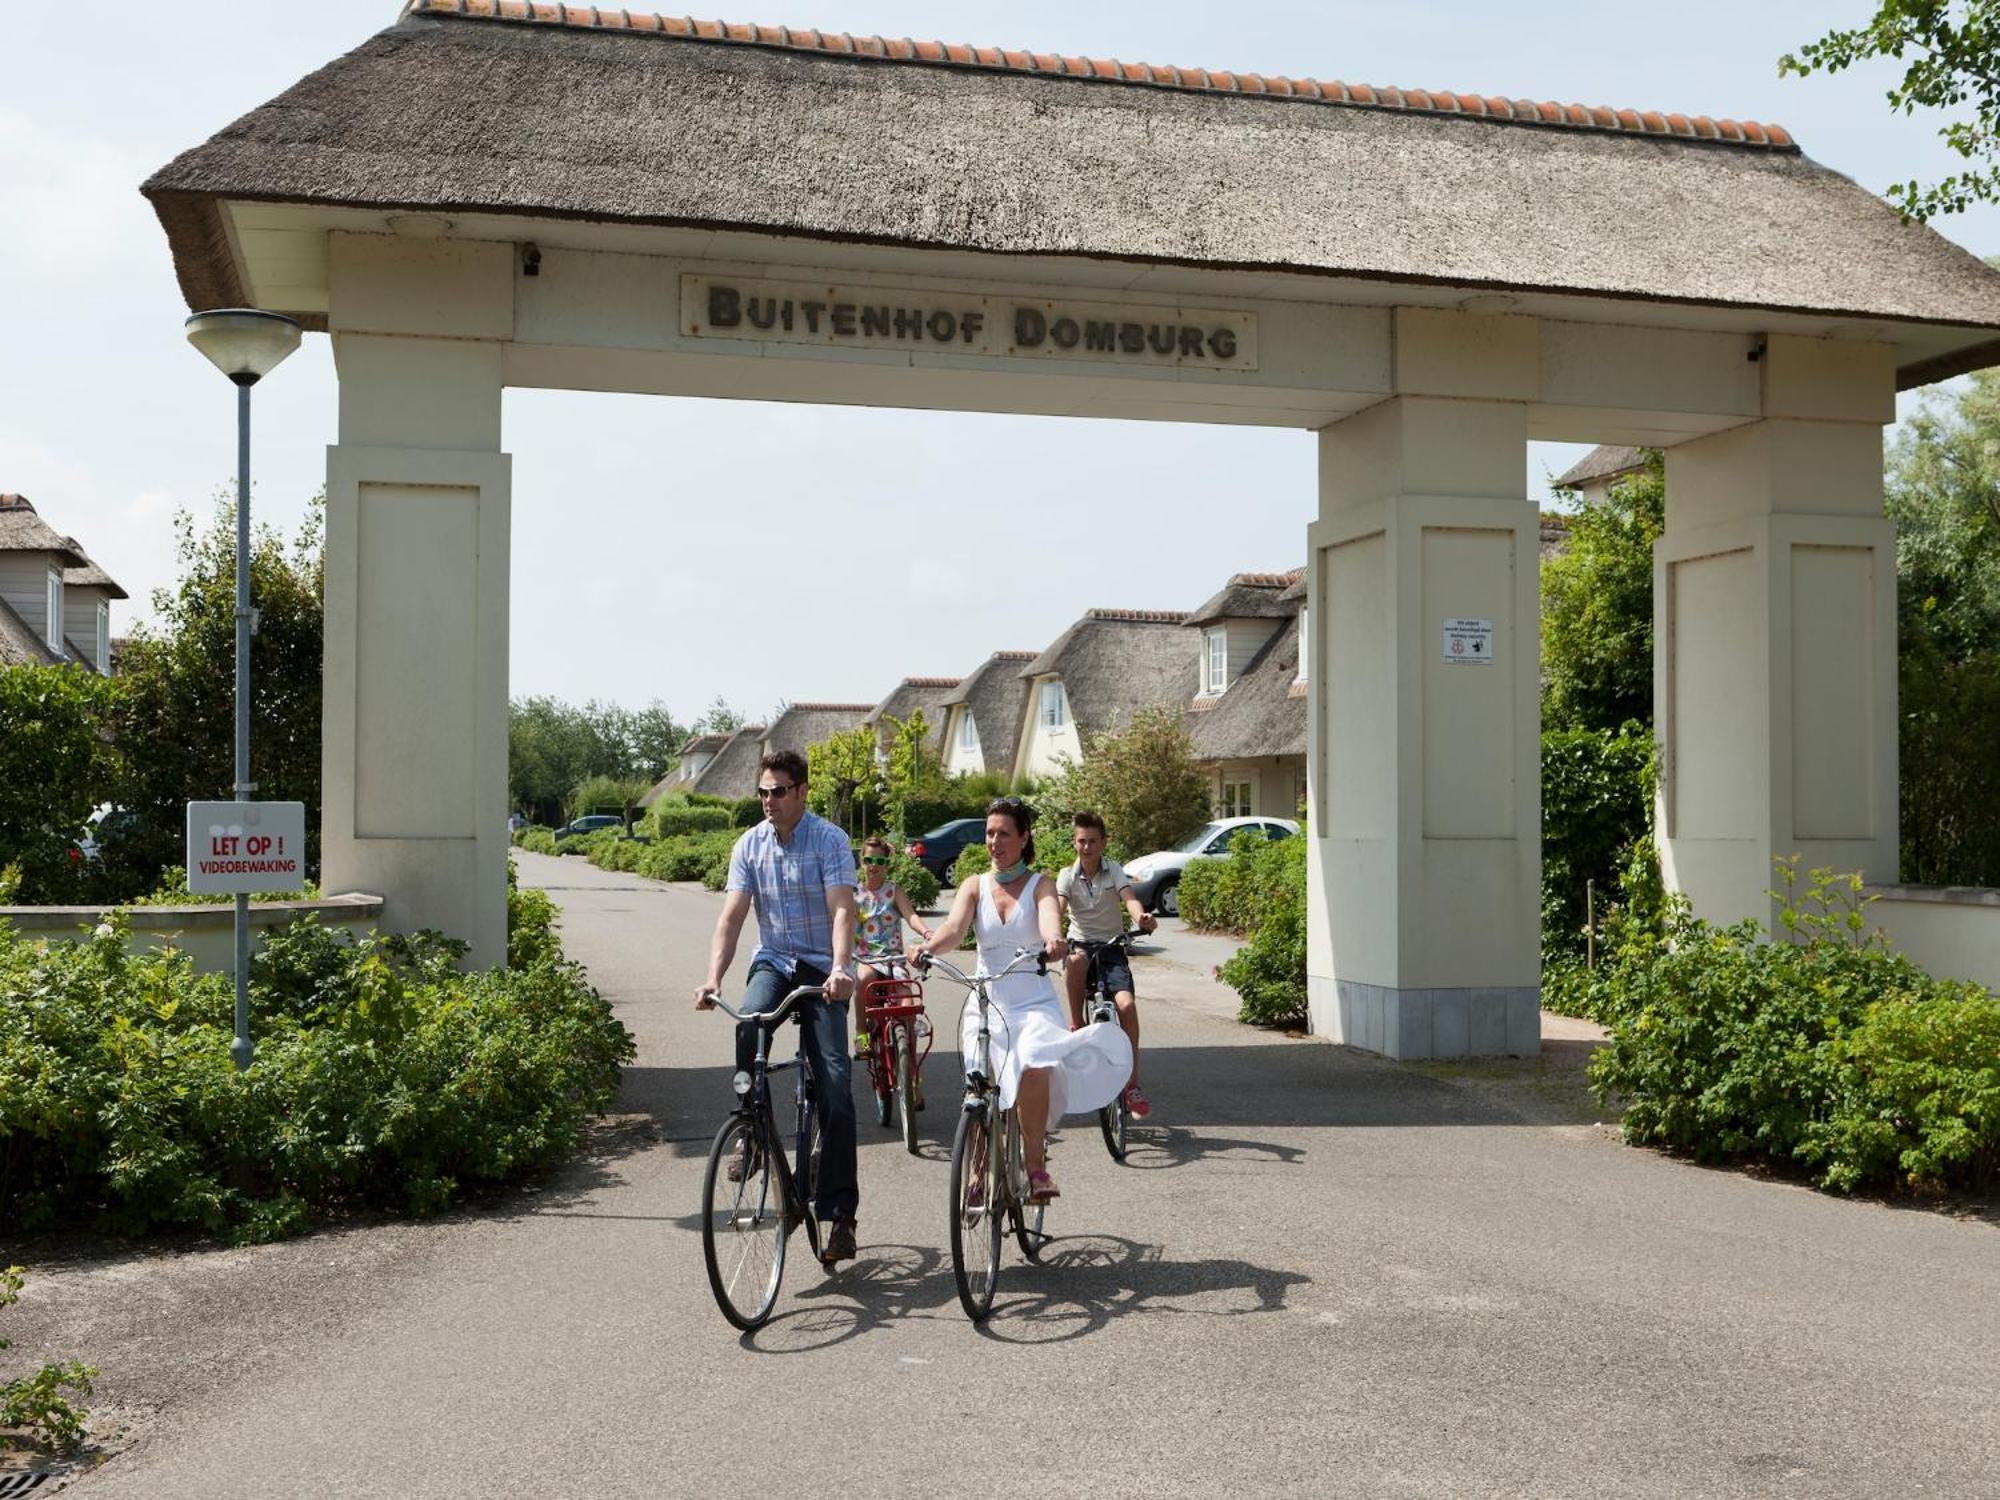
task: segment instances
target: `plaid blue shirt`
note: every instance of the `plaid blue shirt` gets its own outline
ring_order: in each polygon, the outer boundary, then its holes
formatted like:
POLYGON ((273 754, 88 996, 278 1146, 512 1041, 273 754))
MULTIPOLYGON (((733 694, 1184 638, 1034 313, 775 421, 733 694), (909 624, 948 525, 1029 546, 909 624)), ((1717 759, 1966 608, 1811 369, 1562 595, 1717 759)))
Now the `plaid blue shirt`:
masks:
POLYGON ((828 820, 807 811, 793 831, 789 844, 782 843, 768 819, 754 826, 735 843, 731 857, 725 890, 748 892, 752 898, 761 940, 751 962, 767 961, 790 978, 801 960, 830 973, 833 961, 832 919, 825 900, 828 888, 856 886, 856 867, 848 836, 828 820))

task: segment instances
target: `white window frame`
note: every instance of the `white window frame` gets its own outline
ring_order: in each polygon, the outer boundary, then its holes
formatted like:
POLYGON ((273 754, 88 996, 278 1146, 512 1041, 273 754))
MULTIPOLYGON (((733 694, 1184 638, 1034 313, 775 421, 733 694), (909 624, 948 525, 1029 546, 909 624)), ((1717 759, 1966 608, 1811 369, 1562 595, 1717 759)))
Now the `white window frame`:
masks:
POLYGON ((1065 726, 1068 720, 1067 705, 1062 683, 1058 679, 1041 683, 1038 717, 1043 728, 1059 729, 1065 726))
POLYGON ((1213 627, 1203 632, 1203 694, 1220 694, 1226 691, 1228 679, 1228 648, 1226 627, 1213 627))
POLYGON ((110 609, 108 601, 100 599, 96 606, 96 652, 98 672, 102 675, 110 676, 109 655, 110 627, 110 609))
POLYGON ((1299 613, 1298 654, 1295 681, 1305 681, 1307 677, 1307 670, 1310 636, 1309 607, 1302 605, 1299 613))
POLYGON ((46 600, 48 613, 45 634, 47 643, 60 654, 64 651, 62 622, 63 602, 63 581, 61 569, 52 565, 48 571, 46 600))
POLYGON ((1236 780, 1224 779, 1222 786, 1222 808, 1220 816, 1227 818, 1253 816, 1251 803, 1253 798, 1252 782, 1248 780, 1236 780))

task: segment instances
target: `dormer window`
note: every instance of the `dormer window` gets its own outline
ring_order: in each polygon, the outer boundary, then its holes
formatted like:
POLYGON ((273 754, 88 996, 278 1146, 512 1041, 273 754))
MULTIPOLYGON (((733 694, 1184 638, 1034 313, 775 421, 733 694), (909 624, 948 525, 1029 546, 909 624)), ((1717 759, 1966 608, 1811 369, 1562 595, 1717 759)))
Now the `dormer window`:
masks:
POLYGON ((960 751, 971 752, 979 748, 979 739, 975 720, 969 711, 961 711, 958 725, 957 744, 960 751))
POLYGON ((1302 605, 1299 616, 1298 645, 1298 657, 1295 680, 1302 682, 1307 679, 1308 645, 1310 640, 1309 627, 1309 608, 1302 605))
POLYGON ((45 625, 45 641, 60 654, 63 649, 62 641, 63 581, 61 568, 52 566, 48 571, 47 582, 47 613, 45 625))
POLYGON ((1041 725, 1050 728, 1062 728, 1067 721, 1066 703, 1062 684, 1059 680, 1042 683, 1039 704, 1041 725))
POLYGON ((1203 638, 1203 662, 1202 693, 1207 694, 1219 694, 1226 690, 1228 671, 1228 653, 1227 630, 1221 626, 1205 630, 1203 638))

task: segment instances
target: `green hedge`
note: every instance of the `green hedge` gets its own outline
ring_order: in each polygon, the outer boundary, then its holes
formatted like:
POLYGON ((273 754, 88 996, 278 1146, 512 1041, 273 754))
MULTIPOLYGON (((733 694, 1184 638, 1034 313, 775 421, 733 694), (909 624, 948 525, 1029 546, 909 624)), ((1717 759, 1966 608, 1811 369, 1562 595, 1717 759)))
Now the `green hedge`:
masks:
POLYGON ((243 1074, 231 1062, 233 987, 227 974, 197 974, 185 953, 128 952, 126 926, 115 918, 84 942, 29 943, 0 926, 0 1221, 24 1231, 80 1223, 127 1235, 194 1228, 255 1240, 296 1232, 318 1217, 358 1204, 426 1214, 465 1194, 554 1164, 579 1146, 588 1114, 609 1105, 634 1043, 575 965, 562 961, 535 914, 516 915, 511 939, 527 966, 461 973, 463 945, 431 933, 347 941, 304 919, 269 937, 253 966, 251 1002, 257 1061, 243 1074))
POLYGON ((730 852, 740 835, 731 829, 719 832, 691 834, 662 840, 641 850, 636 869, 642 876, 669 881, 705 881, 712 869, 719 872, 715 888, 719 889, 726 874, 730 852))
POLYGON ((726 830, 732 827, 732 814, 730 808, 674 803, 654 807, 647 821, 648 831, 656 838, 668 838, 694 833, 726 830))
POLYGON ((731 806, 731 827, 741 830, 753 827, 764 818, 761 801, 753 795, 745 798, 737 799, 731 806))
POLYGON ((558 852, 554 830, 544 827, 531 827, 516 832, 514 839, 516 845, 530 852, 554 856, 558 852))
MULTIPOLYGON (((1249 941, 1218 968, 1218 977, 1239 993, 1239 1019, 1251 1024, 1285 1027, 1303 1026, 1307 1019, 1306 939, 1307 857, 1308 838, 1302 835, 1267 843, 1263 850, 1247 851, 1223 864, 1255 863, 1245 874, 1244 884, 1255 892, 1254 921, 1249 941)), ((1186 911, 1186 878, 1184 874, 1182 902, 1186 911)))
MULTIPOLYGON (((1988 1188, 2000 1167, 2000 998, 1973 984, 1933 979, 1868 932, 1860 879, 1815 869, 1804 891, 1780 906, 1785 935, 1769 942, 1754 921, 1715 930, 1677 903, 1662 939, 1628 941, 1592 978, 1611 1039, 1592 1062, 1592 1078, 1601 1096, 1623 1102, 1626 1139, 1685 1152, 1705 1161, 1758 1158, 1808 1174, 1817 1186, 1833 1190, 1988 1188)), ((1780 862, 1780 878, 1789 896, 1796 867, 1780 862)))
POLYGON ((907 894, 914 908, 921 910, 935 905, 940 888, 938 880, 919 862, 898 850, 892 857, 888 878, 907 894))
POLYGON ((1581 729, 1547 731, 1541 737, 1542 825, 1542 952, 1547 965, 1584 955, 1589 882, 1594 882, 1600 922, 1613 904, 1629 894, 1621 889, 1636 850, 1649 834, 1656 772, 1652 739, 1639 724, 1628 724, 1616 732, 1581 729))
POLYGON ((1232 838, 1228 859, 1190 860, 1178 880, 1181 917, 1190 928, 1246 935, 1253 931, 1274 902, 1282 899, 1284 880, 1293 858, 1282 847, 1302 839, 1271 840, 1259 832, 1246 830, 1232 838))

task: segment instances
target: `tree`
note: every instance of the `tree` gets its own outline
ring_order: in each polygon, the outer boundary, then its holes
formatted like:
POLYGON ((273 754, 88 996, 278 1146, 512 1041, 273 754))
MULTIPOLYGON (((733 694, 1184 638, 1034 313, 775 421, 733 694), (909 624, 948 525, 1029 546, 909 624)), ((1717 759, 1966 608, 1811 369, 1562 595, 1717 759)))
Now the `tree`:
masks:
MULTIPOLYGON (((126 842, 126 855, 143 873, 143 890, 162 868, 183 864, 186 803, 232 797, 234 757, 235 529, 233 496, 219 497, 205 530, 185 511, 176 518, 181 582, 154 594, 155 627, 139 626, 123 655, 111 734, 121 760, 116 801, 139 817, 126 842)), ((259 526, 252 541, 251 588, 257 622, 252 644, 251 758, 256 799, 305 803, 308 873, 316 876, 319 862, 323 628, 321 500, 316 496, 300 529, 289 544, 273 529, 259 526)))
POLYGON ((78 847, 93 809, 112 794, 113 758, 102 729, 121 688, 94 673, 76 667, 29 665, 0 670, 0 869, 16 868, 20 881, 12 899, 34 904, 75 902, 83 892, 86 874, 78 847))
POLYGON ((913 801, 942 797, 948 784, 939 752, 929 743, 930 733, 927 718, 919 708, 903 720, 884 714, 888 732, 884 769, 884 824, 900 836, 906 832, 907 810, 913 801))
POLYGON ((877 742, 874 730, 864 725, 851 730, 836 732, 808 749, 808 804, 811 810, 835 821, 851 834, 860 832, 856 816, 862 801, 879 801, 881 770, 877 762, 877 742))
POLYGON ((743 716, 730 705, 724 697, 718 695, 694 726, 694 731, 698 733, 722 735, 730 734, 743 727, 743 716))
POLYGON ((1937 134, 1969 167, 1927 186, 1914 179, 1889 185, 1887 195, 1906 219, 1927 220, 1937 214, 1962 212, 1973 203, 2000 199, 2000 59, 2000 0, 1884 0, 1866 26, 1834 30, 1779 60, 1779 75, 1831 73, 1877 58, 1910 59, 1900 82, 1887 93, 1890 108, 1910 116, 1917 108, 1971 111, 1971 119, 1951 119, 1937 134))
MULTIPOLYGON (((1067 813, 1086 805, 1105 817, 1112 845, 1130 856, 1176 846, 1212 817, 1208 775, 1198 762, 1180 710, 1157 705, 1139 709, 1127 726, 1090 737, 1085 759, 1066 789, 1061 777, 1049 791, 1050 807, 1037 809, 1062 813, 1066 825, 1067 813), (1055 808, 1052 800, 1067 795, 1073 800, 1068 809, 1055 808)), ((1058 847, 1067 842, 1070 830, 1044 817, 1040 832, 1058 847)))
POLYGON ((580 783, 571 793, 569 805, 575 816, 612 812, 620 817, 629 831, 637 805, 652 783, 644 778, 628 778, 606 775, 595 775, 580 783))
POLYGON ((1664 527, 1664 464, 1658 451, 1648 451, 1645 469, 1612 485, 1604 500, 1584 507, 1572 517, 1567 544, 1541 568, 1543 727, 1612 731, 1629 721, 1651 725, 1653 653, 1652 544, 1664 527))
POLYGON ((689 729, 677 723, 664 704, 654 698, 647 707, 631 713, 628 729, 628 742, 632 758, 632 773, 652 783, 663 777, 679 763, 680 751, 690 734, 689 729))
POLYGON ((546 695, 513 701, 510 705, 509 744, 509 800, 535 822, 550 826, 566 822, 574 788, 601 770, 598 741, 578 711, 546 695))
POLYGON ((1933 394, 1900 433, 1889 459, 1886 510, 1897 526, 1901 806, 1901 876, 1928 884, 1990 885, 2000 881, 2000 785, 1991 774, 1994 744, 2000 741, 2000 374, 1983 370, 1961 391, 1933 394))

